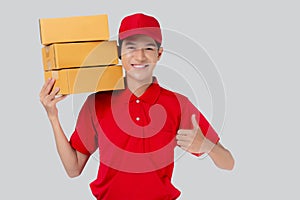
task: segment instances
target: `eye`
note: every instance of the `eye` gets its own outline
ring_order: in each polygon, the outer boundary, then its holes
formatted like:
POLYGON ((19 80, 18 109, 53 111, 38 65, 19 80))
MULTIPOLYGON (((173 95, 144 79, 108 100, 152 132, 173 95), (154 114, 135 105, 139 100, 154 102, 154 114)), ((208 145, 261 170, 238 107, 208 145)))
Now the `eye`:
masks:
POLYGON ((132 46, 127 46, 126 49, 130 50, 134 50, 136 48, 132 46))
POLYGON ((154 51, 154 48, 150 47, 148 47, 144 50, 150 51, 154 51))

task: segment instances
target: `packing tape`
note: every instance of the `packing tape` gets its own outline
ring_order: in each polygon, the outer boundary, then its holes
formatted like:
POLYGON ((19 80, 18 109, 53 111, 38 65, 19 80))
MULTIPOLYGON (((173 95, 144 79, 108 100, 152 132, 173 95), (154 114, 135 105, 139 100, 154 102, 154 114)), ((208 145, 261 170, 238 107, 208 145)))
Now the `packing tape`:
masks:
POLYGON ((48 70, 51 70, 51 61, 49 59, 47 62, 47 66, 48 70))
POLYGON ((52 78, 56 79, 57 80, 59 78, 58 71, 52 71, 52 78))
POLYGON ((49 48, 50 50, 49 46, 45 46, 45 49, 46 57, 49 57, 49 48))

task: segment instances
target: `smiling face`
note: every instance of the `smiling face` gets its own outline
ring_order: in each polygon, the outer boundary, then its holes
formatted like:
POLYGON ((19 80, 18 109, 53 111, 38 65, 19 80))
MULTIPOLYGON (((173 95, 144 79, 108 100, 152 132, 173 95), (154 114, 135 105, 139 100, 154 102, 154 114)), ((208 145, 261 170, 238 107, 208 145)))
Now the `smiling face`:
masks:
POLYGON ((159 50, 156 42, 152 38, 145 35, 134 35, 123 40, 121 48, 121 52, 122 64, 126 72, 127 81, 131 80, 142 84, 144 83, 151 82, 152 80, 153 71, 155 67, 158 60, 159 60, 163 50, 160 46, 159 50))

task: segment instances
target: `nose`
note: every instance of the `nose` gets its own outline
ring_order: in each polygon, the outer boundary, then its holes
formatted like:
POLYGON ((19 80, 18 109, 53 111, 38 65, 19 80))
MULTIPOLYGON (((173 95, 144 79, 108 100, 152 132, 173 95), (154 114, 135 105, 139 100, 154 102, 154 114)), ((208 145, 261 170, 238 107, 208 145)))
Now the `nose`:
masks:
POLYGON ((145 50, 142 48, 138 49, 135 50, 135 54, 134 54, 136 59, 140 61, 141 61, 145 60, 146 56, 145 54, 145 50))

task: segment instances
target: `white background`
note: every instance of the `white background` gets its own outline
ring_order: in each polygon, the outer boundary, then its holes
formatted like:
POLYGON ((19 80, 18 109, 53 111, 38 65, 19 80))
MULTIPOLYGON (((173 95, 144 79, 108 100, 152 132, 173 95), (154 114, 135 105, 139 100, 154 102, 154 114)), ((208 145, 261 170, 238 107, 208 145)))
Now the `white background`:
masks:
MULTIPOLYGON (((1 152, 0 179, 1 188, 0 199, 93 199, 88 184, 95 178, 98 164, 97 159, 91 159, 80 177, 73 179, 67 177, 56 151, 53 134, 45 113, 39 101, 39 91, 43 83, 43 73, 39 35, 38 19, 43 18, 100 14, 108 13, 111 36, 115 36, 121 19, 126 15, 135 12, 144 12, 156 16, 164 29, 171 29, 183 34, 204 48, 214 62, 222 78, 226 94, 226 114, 224 126, 220 131, 221 141, 234 155, 236 162, 234 171, 224 171, 215 167, 209 158, 199 159, 187 154, 176 161, 173 182, 182 192, 181 199, 280 199, 299 199, 299 148, 298 144, 299 134, 299 79, 300 25, 299 2, 290 0, 282 1, 261 0, 245 1, 230 0, 226 1, 173 1, 169 0, 159 1, 114 1, 89 0, 15 1, 1 1, 1 32, 1 76, 0 80, 1 102, 1 133, 0 148, 1 152)), ((69 137, 73 130, 80 97, 71 96, 59 104, 60 116, 64 129, 69 137)), ((203 97, 203 103, 199 106, 208 117, 212 110, 207 97, 203 97)), ((173 88, 176 81, 165 84, 173 88)), ((168 63, 166 55, 161 62, 168 63)))

